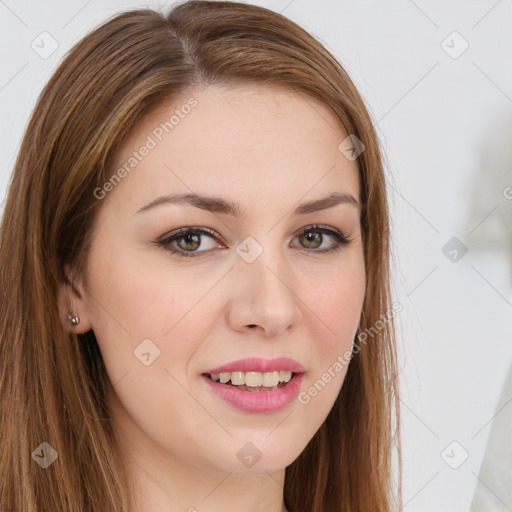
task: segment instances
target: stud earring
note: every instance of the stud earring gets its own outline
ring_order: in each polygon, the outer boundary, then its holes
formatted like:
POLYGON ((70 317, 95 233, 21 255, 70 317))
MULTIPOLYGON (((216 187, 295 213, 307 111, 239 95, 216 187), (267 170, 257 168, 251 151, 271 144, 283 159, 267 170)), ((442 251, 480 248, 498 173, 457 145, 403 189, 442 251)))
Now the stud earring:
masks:
POLYGON ((71 311, 66 314, 67 319, 68 323, 73 326, 77 326, 79 324, 80 320, 78 316, 74 316, 72 312, 71 311))

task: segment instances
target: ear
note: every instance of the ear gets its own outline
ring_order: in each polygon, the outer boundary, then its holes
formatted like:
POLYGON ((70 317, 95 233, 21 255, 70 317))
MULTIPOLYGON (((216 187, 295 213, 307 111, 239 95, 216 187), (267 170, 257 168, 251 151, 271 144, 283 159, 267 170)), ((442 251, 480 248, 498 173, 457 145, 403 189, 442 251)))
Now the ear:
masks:
POLYGON ((88 309, 85 301, 86 297, 85 289, 83 289, 81 281, 73 279, 71 270, 67 263, 64 268, 64 272, 66 277, 65 282, 60 283, 58 293, 58 306, 60 318, 65 329, 76 334, 82 334, 87 332, 92 329, 92 325, 88 309), (68 321, 67 315, 70 311, 75 317, 79 317, 79 323, 74 326, 68 321))

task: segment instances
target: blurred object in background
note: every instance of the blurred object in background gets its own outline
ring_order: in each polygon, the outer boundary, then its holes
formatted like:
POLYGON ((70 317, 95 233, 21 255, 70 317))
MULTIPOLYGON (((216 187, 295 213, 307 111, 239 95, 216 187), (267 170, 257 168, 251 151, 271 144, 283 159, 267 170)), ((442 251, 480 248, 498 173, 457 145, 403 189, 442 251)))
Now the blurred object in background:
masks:
POLYGON ((487 129, 488 137, 480 148, 476 148, 476 152, 480 154, 477 158, 478 166, 472 187, 468 224, 468 228, 471 238, 471 249, 507 253, 510 263, 510 267, 512 277, 512 121, 508 120, 494 124, 487 129))
POLYGON ((512 366, 511 366, 500 398, 496 408, 496 414, 492 422, 491 431, 482 465, 478 477, 477 485, 471 506, 471 512, 510 512, 512 508, 512 366))

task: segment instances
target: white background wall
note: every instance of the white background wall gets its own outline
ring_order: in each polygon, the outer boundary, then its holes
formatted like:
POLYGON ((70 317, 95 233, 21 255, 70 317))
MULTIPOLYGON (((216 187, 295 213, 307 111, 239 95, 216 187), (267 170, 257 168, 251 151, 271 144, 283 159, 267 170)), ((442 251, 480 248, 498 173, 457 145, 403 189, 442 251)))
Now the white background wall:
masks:
MULTIPOLYGON (((497 420, 512 408, 512 389, 500 394, 512 362, 512 230, 512 202, 502 192, 512 185, 512 8, 511 0, 449 1, 416 0, 360 1, 260 0, 253 2, 285 14, 318 37, 344 65, 365 98, 381 137, 390 175, 395 242, 396 298, 405 306, 399 316, 402 359, 402 393, 404 440, 404 511, 411 512, 468 511, 489 436, 492 418, 501 407, 497 420), (454 263, 441 250, 452 237, 457 237, 469 251, 454 263), (457 469, 452 469, 440 455, 453 440, 461 445, 447 451, 454 466, 466 450, 470 457, 457 469), (455 35, 442 42, 455 30, 470 44, 465 52, 454 58, 466 44, 455 35)), ((130 7, 167 5, 171 2, 140 2, 133 0, 85 0, 51 1, 5 0, 0 2, 0 113, 0 192, 3 199, 25 125, 40 91, 67 50, 89 30, 114 13, 130 7), (42 31, 50 33, 60 46, 49 58, 42 59, 30 46, 42 31)), ((493 491, 493 482, 483 482, 493 491)))

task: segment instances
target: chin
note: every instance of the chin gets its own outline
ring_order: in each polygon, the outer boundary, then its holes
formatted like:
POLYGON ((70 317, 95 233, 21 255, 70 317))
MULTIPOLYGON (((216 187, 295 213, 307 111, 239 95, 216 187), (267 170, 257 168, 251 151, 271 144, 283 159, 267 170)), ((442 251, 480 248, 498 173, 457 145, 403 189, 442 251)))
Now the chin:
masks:
MULTIPOLYGON (((223 471, 241 475, 248 474, 254 475, 259 474, 273 473, 283 470, 293 462, 305 448, 304 439, 298 439, 293 443, 289 435, 277 435, 273 438, 268 433, 272 430, 267 430, 255 433, 250 436, 240 437, 230 440, 229 445, 224 447, 222 455, 218 453, 210 457, 210 462, 223 471)), ((287 433, 283 430, 282 434, 287 433)))

